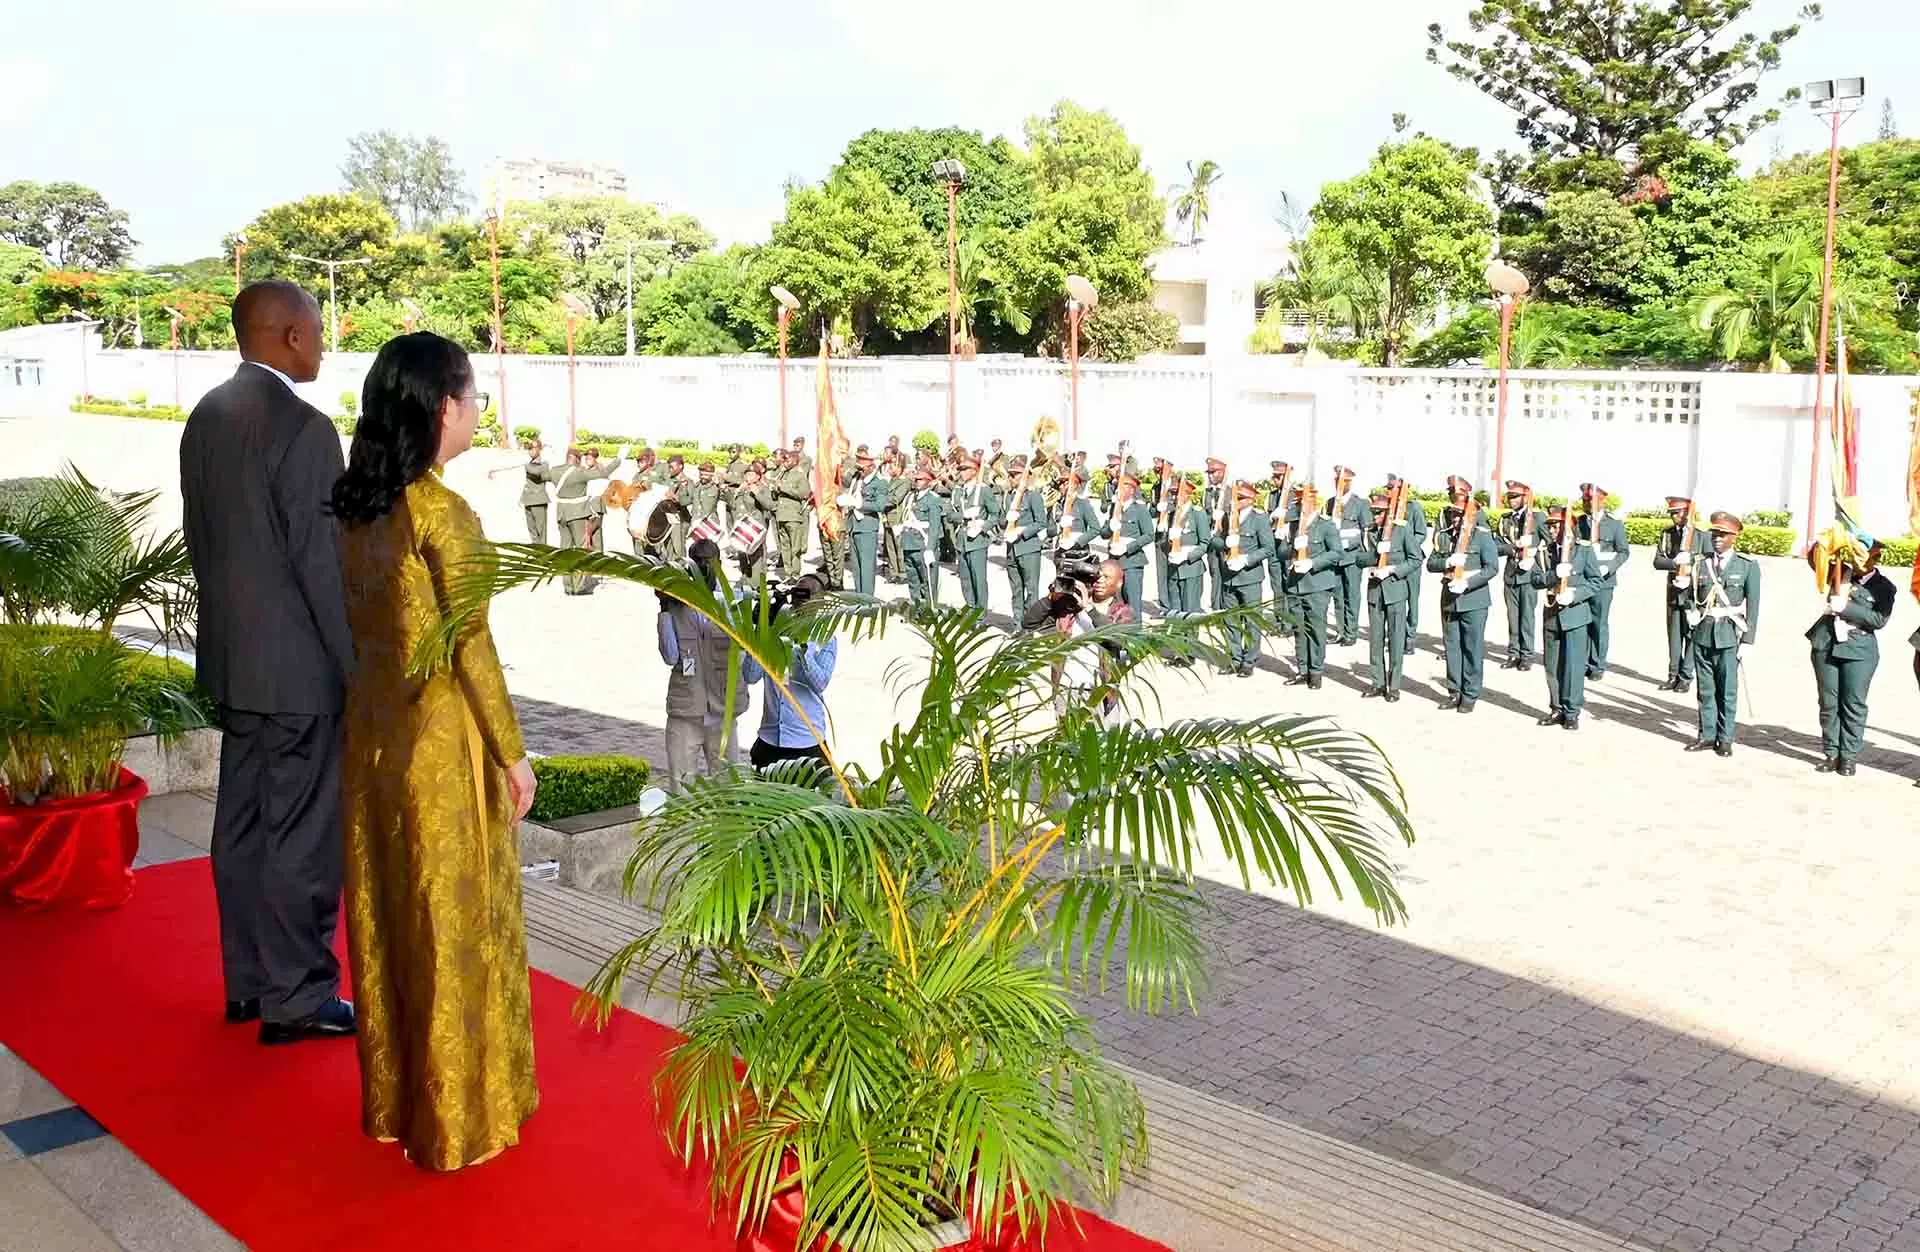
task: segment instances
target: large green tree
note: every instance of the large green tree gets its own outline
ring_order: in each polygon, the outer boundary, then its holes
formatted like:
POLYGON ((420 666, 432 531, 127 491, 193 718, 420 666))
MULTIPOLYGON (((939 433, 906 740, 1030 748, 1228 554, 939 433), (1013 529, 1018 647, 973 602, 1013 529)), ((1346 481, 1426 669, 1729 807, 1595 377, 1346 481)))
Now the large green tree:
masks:
POLYGON ((136 241, 129 234, 127 213, 113 208, 96 190, 69 181, 42 184, 21 180, 0 187, 0 241, 37 249, 55 269, 75 270, 109 269, 125 264, 136 241))
POLYGON ((1527 237, 1508 239, 1505 245, 1542 294, 1572 303, 1618 306, 1626 302, 1647 247, 1644 228, 1632 209, 1605 190, 1555 192, 1547 197, 1538 231, 1527 237))
POLYGON ((1628 199, 1644 233, 1645 251, 1629 286, 1635 300, 1682 302, 1703 290, 1726 286, 1741 269, 1753 242, 1768 231, 1767 216, 1751 185, 1740 177, 1735 158, 1715 145, 1698 141, 1664 164, 1662 176, 1646 178, 1628 199))
POLYGON ((636 298, 636 334, 640 350, 651 354, 693 356, 738 354, 772 343, 771 301, 753 280, 751 251, 738 245, 721 253, 703 254, 675 267, 668 275, 650 281, 636 298))
POLYGON ((802 302, 800 337, 810 337, 822 318, 845 337, 851 350, 858 351, 865 337, 878 329, 905 333, 926 327, 944 307, 946 286, 942 261, 914 208, 868 169, 853 169, 818 186, 790 186, 785 213, 754 265, 755 282, 760 288, 776 284, 789 288, 802 302))
POLYGON ((324 301, 329 293, 326 268, 295 258, 296 254, 320 261, 367 261, 338 268, 336 277, 339 299, 343 305, 390 293, 394 284, 393 253, 398 228, 394 219, 379 203, 358 195, 322 194, 267 208, 241 231, 222 242, 226 256, 231 259, 242 234, 245 240, 244 269, 247 281, 274 278, 301 283, 324 301))
POLYGON ((944 251, 949 209, 944 183, 933 178, 932 165, 942 159, 958 159, 966 167, 966 180, 954 208, 960 236, 986 231, 1016 231, 1033 217, 1034 197, 1024 155, 1002 136, 987 140, 978 132, 951 127, 934 129, 869 130, 848 143, 832 176, 839 177, 858 169, 874 172, 893 193, 906 200, 944 251))
POLYGON ((596 318, 608 317, 625 305, 628 249, 631 243, 636 291, 661 269, 711 249, 715 239, 691 215, 666 213, 656 205, 607 196, 556 197, 539 202, 514 202, 507 207, 506 228, 511 232, 528 227, 540 235, 561 263, 561 279, 566 289, 586 301, 596 318))
POLYGON ((345 191, 380 203, 394 218, 415 231, 453 216, 472 202, 461 174, 445 141, 433 136, 400 135, 388 130, 361 132, 350 139, 348 156, 340 171, 345 191))
POLYGON ((1325 185, 1313 214, 1315 240, 1351 267, 1378 293, 1378 345, 1382 362, 1394 365, 1418 329, 1448 296, 1458 300, 1482 289, 1482 271, 1491 249, 1491 208, 1481 198, 1474 184, 1474 155, 1423 135, 1382 145, 1366 171, 1352 179, 1325 185))

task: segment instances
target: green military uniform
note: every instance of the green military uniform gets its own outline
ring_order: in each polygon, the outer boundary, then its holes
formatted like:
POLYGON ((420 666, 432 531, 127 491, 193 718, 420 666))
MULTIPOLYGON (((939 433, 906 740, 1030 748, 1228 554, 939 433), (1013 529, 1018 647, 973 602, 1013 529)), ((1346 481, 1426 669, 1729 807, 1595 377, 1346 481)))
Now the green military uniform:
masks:
MULTIPOLYGON (((1421 603, 1424 563, 1415 569, 1410 586, 1407 615, 1407 651, 1416 650, 1421 603)), ((1430 534, 1430 525, 1424 507, 1419 500, 1412 498, 1409 487, 1409 494, 1406 501, 1405 525, 1414 535, 1424 551, 1430 534)))
POLYGON ((1016 489, 1007 502, 1004 534, 1006 541, 1006 562, 1012 602, 1011 614, 1015 623, 1022 623, 1029 607, 1042 590, 1039 586, 1042 547, 1051 523, 1043 490, 1032 482, 1030 477, 1026 489, 1016 489))
POLYGON ((1186 503, 1176 505, 1169 521, 1166 555, 1170 585, 1166 590, 1165 610, 1171 616, 1192 616, 1200 614, 1204 576, 1204 558, 1211 553, 1213 529, 1204 509, 1190 499, 1186 503))
POLYGON ((1105 523, 1093 498, 1083 491, 1074 496, 1070 509, 1063 500, 1061 516, 1055 520, 1046 534, 1055 541, 1054 561, 1057 575, 1062 564, 1067 561, 1087 559, 1090 555, 1089 543, 1105 531, 1105 523))
POLYGON ((1671 526, 1659 536, 1652 562, 1654 568, 1670 574, 1665 586, 1665 619, 1669 656, 1667 679, 1661 689, 1685 692, 1694 680, 1694 660, 1691 643, 1691 626, 1686 615, 1692 601, 1692 567, 1712 552, 1710 533, 1704 528, 1694 526, 1689 540, 1687 525, 1683 522, 1671 526), (1687 555, 1681 560, 1683 549, 1687 555))
POLYGON ((838 498, 855 492, 855 485, 859 477, 858 467, 852 456, 843 459, 833 477, 836 505, 840 508, 842 515, 838 537, 830 537, 824 522, 819 522, 818 529, 821 554, 820 572, 831 589, 844 588, 845 573, 851 538, 848 517, 855 505, 838 505, 838 498))
POLYGON ((1526 671, 1538 653, 1537 634, 1539 590, 1534 584, 1533 574, 1547 547, 1545 514, 1540 510, 1527 506, 1508 511, 1501 519, 1495 537, 1498 550, 1505 561, 1502 577, 1503 594, 1508 630, 1507 657, 1502 667, 1526 671))
POLYGON ((1607 669, 1610 643, 1610 615, 1618 574, 1629 560, 1630 550, 1624 525, 1619 519, 1606 515, 1603 510, 1597 519, 1591 514, 1582 515, 1577 533, 1578 542, 1592 546, 1602 573, 1602 582, 1593 599, 1593 620, 1589 628, 1588 678, 1596 680, 1603 678, 1607 669))
POLYGON ((959 531, 956 541, 957 564, 964 601, 968 607, 985 611, 989 601, 987 578, 987 552, 1000 521, 1001 498, 991 485, 977 479, 955 485, 948 506, 958 519, 959 531))
MULTIPOLYGON (((953 559, 958 569, 959 540, 962 527, 962 520, 954 509, 949 507, 944 510, 939 555, 941 559, 953 559)), ((963 477, 958 465, 950 460, 937 464, 935 484, 948 499, 950 505, 952 493, 962 485, 963 477)))
POLYGON ((1851 777, 1855 761, 1864 747, 1869 688, 1880 658, 1876 632, 1885 627, 1893 611, 1897 593, 1891 581, 1876 569, 1846 588, 1844 608, 1821 615, 1806 633, 1816 680, 1823 741, 1823 771, 1832 770, 1851 777))
POLYGON ((911 482, 904 472, 896 472, 885 479, 887 486, 887 508, 882 520, 881 559, 885 578, 890 582, 901 582, 904 578, 899 527, 907 518, 907 501, 911 491, 911 482))
POLYGON ((1318 690, 1324 668, 1328 635, 1328 615, 1331 599, 1339 581, 1339 572, 1346 559, 1336 525, 1316 509, 1309 515, 1292 517, 1275 559, 1288 565, 1284 585, 1291 612, 1296 616, 1295 645, 1297 673, 1287 681, 1294 686, 1303 683, 1318 690), (1308 571, 1296 572, 1291 563, 1303 559, 1311 563, 1308 571))
MULTIPOLYGON (((1237 519, 1237 539, 1217 530, 1211 535, 1211 545, 1219 554, 1225 579, 1224 598, 1226 608, 1238 608, 1260 604, 1264 600, 1265 565, 1279 557, 1274 536, 1267 514, 1250 499, 1242 505, 1229 497, 1229 506, 1237 519)), ((1235 672, 1244 677, 1252 674, 1260 656, 1261 636, 1257 623, 1245 622, 1235 628, 1230 644, 1230 658, 1235 664, 1235 672)), ((1331 540, 1337 545, 1337 532, 1331 540)))
MULTIPOLYGON (((773 502, 770 488, 764 479, 758 485, 750 488, 743 483, 728 494, 728 520, 731 527, 737 527, 742 521, 751 519, 768 527, 773 511, 773 502)), ((771 533, 763 536, 756 548, 738 555, 742 576, 749 582, 758 582, 764 572, 771 533)))
POLYGON ((548 525, 550 498, 547 485, 554 477, 550 466, 543 458, 533 457, 525 465, 525 478, 520 497, 528 533, 528 542, 535 544, 550 544, 548 525))
POLYGON ((899 535, 899 545, 910 602, 916 606, 937 602, 939 571, 937 548, 946 510, 941 492, 930 485, 925 490, 910 489, 899 535))
POLYGON ((1120 601, 1132 608, 1137 622, 1144 612, 1144 578, 1149 552, 1153 542, 1153 513, 1146 503, 1136 495, 1122 504, 1116 499, 1114 513, 1110 514, 1108 532, 1109 555, 1120 562, 1123 573, 1120 601))
POLYGON ((1350 490, 1327 501, 1325 508, 1326 515, 1336 524, 1345 560, 1342 565, 1334 602, 1337 619, 1336 643, 1343 646, 1357 643, 1362 599, 1365 532, 1371 523, 1371 511, 1367 498, 1350 490))
POLYGON ((1731 549, 1727 553, 1710 555, 1693 567, 1692 603, 1696 614, 1692 638, 1698 679, 1699 737, 1689 749, 1693 751, 1712 746, 1718 755, 1730 755, 1736 728, 1739 648, 1754 639, 1760 607, 1760 565, 1752 559, 1731 549))
MULTIPOLYGON (((727 494, 723 485, 717 480, 702 481, 696 479, 680 488, 677 494, 680 501, 687 507, 689 514, 688 530, 710 518, 714 519, 714 525, 718 527, 722 500, 727 494)), ((687 536, 683 535, 681 540, 686 541, 687 536)))
POLYGON ((1500 571, 1497 545, 1485 527, 1484 515, 1475 509, 1472 528, 1463 545, 1459 537, 1464 518, 1455 514, 1443 529, 1427 562, 1427 571, 1448 576, 1441 589, 1441 613, 1449 700, 1443 706, 1471 713, 1481 695, 1484 667, 1486 618, 1491 604, 1490 584, 1500 571), (1450 583, 1464 577, 1465 587, 1456 594, 1450 583))
POLYGON ((1154 551, 1159 609, 1163 615, 1175 609, 1173 590, 1170 585, 1171 572, 1169 558, 1170 537, 1169 531, 1177 493, 1178 483, 1170 466, 1157 466, 1153 497, 1154 530, 1155 534, 1154 551))
MULTIPOLYGON (((1281 607, 1285 615, 1279 633, 1281 638, 1292 638, 1296 632, 1297 606, 1293 602, 1289 588, 1291 575, 1287 567, 1287 554, 1282 554, 1281 558, 1268 562, 1273 602, 1281 607)), ((1283 491, 1279 482, 1270 482, 1263 487, 1264 501, 1271 529, 1278 545, 1281 539, 1291 534, 1290 528, 1297 520, 1297 511, 1290 500, 1291 490, 1283 491)))
MULTIPOLYGON (((589 496, 588 487, 592 481, 610 478, 614 467, 602 465, 589 469, 583 465, 570 463, 562 466, 552 479, 555 485, 553 508, 563 548, 583 548, 587 546, 589 529, 599 530, 593 523, 601 506, 601 497, 589 496)), ((583 575, 565 575, 562 588, 569 595, 591 594, 592 581, 583 575)))
POLYGON ((742 456, 734 456, 725 467, 723 478, 726 485, 730 487, 739 487, 744 481, 745 475, 750 467, 750 462, 742 456))
POLYGON ((1375 560, 1362 571, 1366 583, 1370 686, 1367 694, 1397 701, 1402 679, 1407 639, 1406 620, 1415 571, 1422 563, 1422 550, 1419 539, 1407 524, 1396 524, 1388 536, 1383 519, 1381 524, 1368 526, 1362 552, 1371 552, 1375 560))
POLYGON ((853 565, 855 591, 861 595, 875 595, 879 541, 883 517, 887 511, 888 482, 876 472, 870 470, 861 475, 856 468, 856 475, 849 489, 858 500, 843 521, 853 565))
POLYGON ((1549 548, 1550 555, 1537 562, 1532 576, 1536 589, 1546 592, 1543 615, 1543 656, 1550 703, 1550 714, 1540 719, 1540 725, 1559 725, 1576 730, 1583 707, 1593 599, 1602 581, 1602 568, 1590 547, 1574 546, 1566 580, 1567 604, 1558 603, 1560 579, 1557 570, 1562 549, 1556 545, 1549 548))
POLYGON ((798 464, 773 472, 768 480, 772 500, 775 535, 782 576, 791 579, 799 576, 806 546, 806 526, 809 502, 812 491, 810 476, 798 464))
MULTIPOLYGON (((1200 504, 1213 532, 1224 535, 1226 527, 1226 510, 1230 500, 1230 487, 1223 481, 1214 483, 1210 471, 1201 492, 1200 504)), ((1208 602, 1213 611, 1221 611, 1226 605, 1226 578, 1220 548, 1210 542, 1207 565, 1210 587, 1208 602)))

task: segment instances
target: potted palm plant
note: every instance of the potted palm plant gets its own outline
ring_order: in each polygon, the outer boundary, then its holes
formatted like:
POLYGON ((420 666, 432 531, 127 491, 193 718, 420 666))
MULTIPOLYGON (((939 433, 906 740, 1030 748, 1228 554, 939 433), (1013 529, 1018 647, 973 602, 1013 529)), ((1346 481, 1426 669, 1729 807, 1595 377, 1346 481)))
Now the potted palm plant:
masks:
MULTIPOLYGON (((1154 725, 1101 708, 1109 697, 1144 715, 1166 656, 1224 656, 1225 633, 1264 613, 1248 608, 1172 626, 1107 626, 1076 637, 1048 632, 1006 638, 966 610, 903 617, 873 601, 839 597, 779 615, 766 591, 711 594, 697 577, 644 558, 503 544, 455 581, 455 606, 469 612, 505 588, 574 572, 632 580, 688 602, 779 682, 798 645, 834 633, 913 632, 919 659, 896 667, 903 716, 872 762, 797 763, 700 782, 666 803, 640 831, 625 885, 658 919, 601 969, 588 991, 607 1014, 630 976, 672 988, 686 1005, 685 1036, 657 1075, 667 1135, 685 1163, 711 1165, 713 1194, 750 1248, 871 1251, 940 1246, 942 1224, 961 1219, 969 1248, 1036 1247, 1068 1202, 1110 1199, 1148 1151, 1142 1100, 1124 1073, 1102 1057, 1079 998, 1117 987, 1138 1012, 1190 1009, 1202 993, 1206 960, 1194 863, 1211 853, 1307 902, 1318 883, 1355 891, 1384 922, 1403 915, 1388 852, 1410 834, 1398 781, 1374 743, 1319 716, 1209 717, 1154 725), (1088 703, 1055 711, 1052 674, 1084 652, 1097 657, 1102 686, 1088 703)), ((441 663, 458 621, 415 659, 422 669, 441 663)))
POLYGON ((138 845, 137 808, 147 784, 121 765, 129 735, 154 734, 168 741, 205 722, 187 667, 144 656, 114 634, 115 623, 141 615, 168 638, 192 619, 191 574, 181 537, 148 535, 154 492, 119 495, 101 491, 71 470, 61 479, 15 480, 0 487, 0 902, 32 906, 67 902, 98 908, 122 903, 133 885, 129 868, 138 845))

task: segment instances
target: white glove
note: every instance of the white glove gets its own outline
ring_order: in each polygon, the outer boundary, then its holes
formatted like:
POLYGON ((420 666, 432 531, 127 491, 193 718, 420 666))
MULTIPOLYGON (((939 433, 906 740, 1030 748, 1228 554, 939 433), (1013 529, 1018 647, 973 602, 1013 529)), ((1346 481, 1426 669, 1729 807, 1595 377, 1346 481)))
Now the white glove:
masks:
POLYGON ((839 495, 836 499, 836 503, 842 508, 849 509, 856 508, 859 503, 859 497, 850 492, 839 495))
POLYGON ((1311 559, 1301 558, 1292 562, 1290 567, 1295 574, 1305 574, 1311 572, 1313 567, 1311 559))
POLYGON ((622 444, 617 451, 616 457, 616 461, 623 461, 628 459, 631 448, 631 444, 622 444))
POLYGON ((1383 580, 1391 571, 1375 566, 1368 566, 1364 571, 1366 579, 1370 581, 1377 580, 1383 580))
POLYGON ((1125 553, 1131 540, 1126 537, 1113 537, 1110 541, 1110 551, 1115 555, 1120 555, 1125 553))
POLYGON ((964 518, 970 520, 979 518, 981 510, 977 505, 966 509, 963 513, 964 518))
POLYGON ((1560 562, 1554 568, 1555 576, 1564 579, 1570 577, 1572 565, 1567 562, 1560 562))
POLYGON ((1296 551, 1303 552, 1308 548, 1309 541, 1309 537, 1303 534, 1295 537, 1293 541, 1293 547, 1296 551))
POLYGON ((1392 546, 1390 542, 1379 542, 1375 544, 1375 552, 1378 554, 1388 554, 1392 546))
POLYGON ((1736 656, 1737 662, 1743 661, 1749 650, 1750 645, 1742 641, 1737 647, 1736 656))
POLYGON ((1216 508, 1211 511, 1211 518, 1213 522, 1217 524, 1223 519, 1224 513, 1222 509, 1216 508))
POLYGON ((1848 606, 1850 602, 1850 595, 1842 593, 1830 597, 1828 603, 1829 611, 1836 615, 1842 613, 1848 606))
POLYGON ((974 538, 978 537, 983 533, 984 527, 982 522, 976 519, 968 522, 965 533, 970 538, 974 538))
POLYGON ((1465 563, 1466 557, 1464 553, 1455 553, 1449 555, 1446 560, 1447 567, 1452 568, 1463 568, 1465 563))
POLYGON ((1184 564, 1189 558, 1191 554, 1191 549, 1182 548, 1178 550, 1170 551, 1168 558, 1170 563, 1175 564, 1184 564))
POLYGON ((1561 607, 1566 607, 1574 603, 1574 594, 1572 589, 1555 593, 1555 603, 1561 607))
POLYGON ((1524 555, 1535 545, 1535 540, 1533 536, 1529 535, 1520 537, 1517 545, 1521 550, 1524 555))
POLYGON ((1691 585, 1691 579, 1689 575, 1685 573, 1677 573, 1671 580, 1672 587, 1681 588, 1685 588, 1691 585))
POLYGON ((1226 565, 1228 569, 1237 572, 1243 571, 1246 567, 1247 562, 1245 556, 1236 556, 1227 560, 1226 565))
POLYGON ((1451 592, 1457 596, 1463 594, 1466 590, 1468 580, 1464 577, 1456 577, 1449 580, 1448 585, 1451 592))
POLYGON ((1682 552, 1675 555, 1675 564, 1678 569, 1683 570, 1689 569, 1693 558, 1691 552, 1682 552))

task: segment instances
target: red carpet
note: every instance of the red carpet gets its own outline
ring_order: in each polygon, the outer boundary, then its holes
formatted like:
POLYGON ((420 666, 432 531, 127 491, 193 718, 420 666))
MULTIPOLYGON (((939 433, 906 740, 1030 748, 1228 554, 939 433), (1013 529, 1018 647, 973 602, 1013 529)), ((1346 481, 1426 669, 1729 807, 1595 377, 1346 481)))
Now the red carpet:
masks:
MULTIPOLYGON (((443 1248, 543 1250, 635 1248, 672 1252, 731 1249, 730 1224, 710 1228, 705 1184, 686 1175, 661 1145, 651 1097, 651 1076, 674 1035, 661 1025, 622 1010, 603 1032, 572 1023, 575 989, 537 972, 533 976, 533 1013, 542 1104, 516 1148, 479 1167, 441 1177, 407 1166, 395 1145, 378 1145, 360 1135, 355 1049, 343 1041, 263 1049, 251 1028, 224 1024, 209 862, 196 860, 142 870, 130 903, 110 913, 0 911, 0 1038, 222 1226, 259 1252, 303 1249, 414 1252, 443 1248)), ((1082 1236, 1062 1227, 1047 1246, 1067 1252, 1147 1252, 1160 1246, 1088 1215, 1082 1236)))

